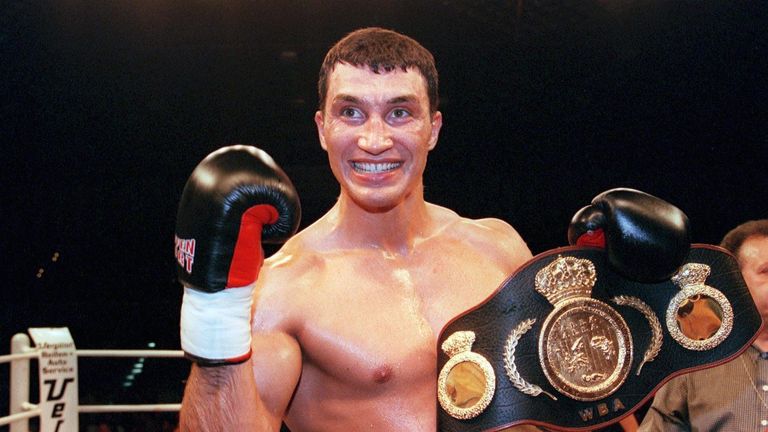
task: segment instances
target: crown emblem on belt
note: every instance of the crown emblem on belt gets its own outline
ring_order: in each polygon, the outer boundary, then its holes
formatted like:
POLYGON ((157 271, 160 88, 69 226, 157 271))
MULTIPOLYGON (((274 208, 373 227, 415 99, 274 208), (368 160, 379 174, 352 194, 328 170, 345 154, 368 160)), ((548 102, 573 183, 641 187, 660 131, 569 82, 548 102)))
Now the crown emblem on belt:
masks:
POLYGON ((575 297, 591 297, 591 293, 596 281, 596 273, 595 266, 590 260, 559 256, 558 258, 537 272, 535 279, 535 290, 544 296, 550 303, 554 305, 564 300, 575 297))

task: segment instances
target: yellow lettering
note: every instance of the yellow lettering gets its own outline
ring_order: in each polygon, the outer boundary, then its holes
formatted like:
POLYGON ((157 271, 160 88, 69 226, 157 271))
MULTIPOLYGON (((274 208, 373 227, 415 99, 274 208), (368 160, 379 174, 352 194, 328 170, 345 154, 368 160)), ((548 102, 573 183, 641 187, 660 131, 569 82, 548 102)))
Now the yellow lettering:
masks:
POLYGON ((615 412, 617 411, 626 409, 624 404, 617 398, 616 397, 613 401, 613 411, 615 412))
POLYGON ((586 409, 582 410, 579 411, 579 415, 581 416, 582 420, 586 422, 592 419, 593 417, 593 412, 591 408, 590 409, 586 409))

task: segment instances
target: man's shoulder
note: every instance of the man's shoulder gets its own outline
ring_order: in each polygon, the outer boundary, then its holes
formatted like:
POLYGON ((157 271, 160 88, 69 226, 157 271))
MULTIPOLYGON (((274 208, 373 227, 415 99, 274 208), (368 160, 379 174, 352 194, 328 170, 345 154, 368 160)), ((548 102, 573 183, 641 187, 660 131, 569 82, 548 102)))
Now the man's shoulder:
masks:
POLYGON ((294 279, 301 276, 305 273, 311 271, 316 271, 321 268, 322 260, 321 255, 315 251, 317 250, 308 244, 310 238, 304 232, 300 232, 286 242, 276 253, 265 260, 264 267, 264 272, 269 273, 269 277, 278 277, 282 278, 289 277, 294 279))
POLYGON ((286 242, 278 251, 265 260, 259 274, 255 296, 255 303, 254 326, 262 329, 279 328, 292 335, 300 326, 306 316, 306 306, 314 296, 313 292, 319 278, 318 276, 325 266, 321 256, 308 248, 302 247, 303 239, 300 233, 286 242))
POLYGON ((504 257, 511 259, 520 264, 530 259, 532 255, 527 245, 518 232, 510 225, 506 222, 495 218, 480 219, 464 221, 461 228, 473 232, 475 237, 473 241, 486 250, 495 250, 504 257))
POLYGON ((527 245, 520 235, 509 223, 497 218, 485 218, 475 219, 464 217, 446 209, 442 219, 444 226, 441 234, 452 237, 475 250, 507 262, 514 263, 516 267, 530 259, 532 255, 527 245))
POLYGON ((469 234, 479 236, 492 235, 501 235, 519 238, 519 236, 514 228, 506 222, 497 218, 485 218, 475 219, 462 216, 448 208, 430 203, 429 207, 431 216, 438 224, 447 229, 447 233, 454 232, 458 232, 462 234, 469 234))
POLYGON ((515 240, 522 240, 518 233, 509 223, 497 218, 488 218, 476 219, 462 218, 458 227, 475 232, 478 236, 489 236, 494 237, 501 236, 505 238, 512 238, 515 240))
POLYGON ((449 235, 455 235, 472 242, 486 242, 491 246, 512 246, 516 248, 523 248, 527 250, 527 246, 520 235, 509 223, 497 218, 485 218, 475 219, 464 217, 452 212, 452 216, 448 216, 443 219, 445 228, 444 232, 449 235))

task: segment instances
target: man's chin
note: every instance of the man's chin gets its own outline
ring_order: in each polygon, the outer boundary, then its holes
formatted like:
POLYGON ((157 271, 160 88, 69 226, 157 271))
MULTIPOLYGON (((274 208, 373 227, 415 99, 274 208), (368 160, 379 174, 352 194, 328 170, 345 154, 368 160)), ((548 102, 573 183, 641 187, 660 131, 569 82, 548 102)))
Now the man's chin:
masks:
POLYGON ((392 210, 396 207, 396 204, 386 203, 362 203, 358 202, 358 205, 366 211, 373 214, 381 214, 386 213, 392 210))
POLYGON ((359 207, 371 213, 385 213, 394 209, 403 202, 403 200, 400 193, 394 192, 387 193, 386 191, 379 189, 368 193, 352 194, 350 195, 355 204, 359 207))

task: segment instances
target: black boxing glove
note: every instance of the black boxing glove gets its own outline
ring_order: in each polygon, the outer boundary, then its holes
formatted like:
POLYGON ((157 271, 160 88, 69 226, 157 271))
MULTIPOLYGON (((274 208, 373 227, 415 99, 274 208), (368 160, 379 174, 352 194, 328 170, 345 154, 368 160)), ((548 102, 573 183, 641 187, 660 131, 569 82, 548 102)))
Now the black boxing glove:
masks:
POLYGON ((195 169, 186 183, 179 205, 175 235, 175 251, 178 279, 185 286, 181 314, 181 345, 187 357, 203 365, 212 365, 243 362, 251 356, 250 316, 253 286, 263 261, 262 242, 283 242, 297 230, 300 218, 300 206, 297 194, 290 180, 267 153, 252 146, 237 145, 221 148, 207 156, 195 169))
POLYGON ((637 190, 620 188, 606 191, 598 195, 592 200, 592 204, 581 209, 573 216, 568 231, 568 240, 571 245, 587 245, 605 247, 608 262, 617 272, 628 278, 643 282, 656 282, 671 277, 686 258, 690 247, 689 220, 683 212, 673 205, 659 198, 637 190))

